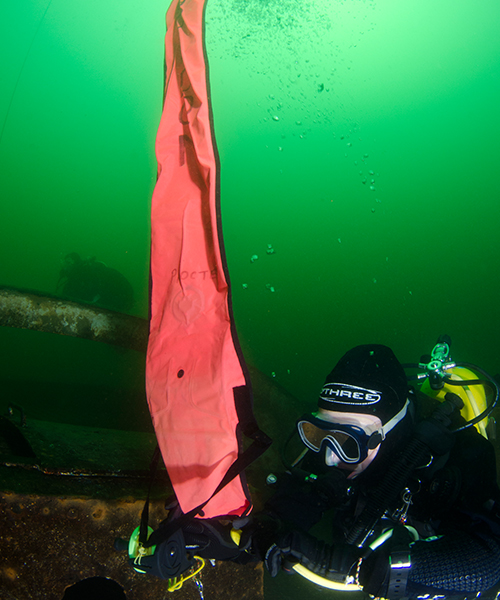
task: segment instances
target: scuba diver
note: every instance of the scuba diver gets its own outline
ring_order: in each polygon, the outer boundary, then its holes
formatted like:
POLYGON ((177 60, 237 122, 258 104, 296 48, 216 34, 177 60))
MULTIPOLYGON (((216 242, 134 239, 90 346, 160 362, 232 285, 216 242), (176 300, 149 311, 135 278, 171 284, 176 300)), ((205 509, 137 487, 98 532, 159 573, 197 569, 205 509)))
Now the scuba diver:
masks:
POLYGON ((134 297, 133 288, 127 279, 117 270, 109 267, 94 257, 82 258, 75 251, 65 256, 56 290, 62 295, 72 300, 94 304, 101 307, 122 312, 130 310, 133 305, 134 297))
POLYGON ((441 337, 430 356, 423 357, 418 365, 405 365, 422 371, 410 379, 390 348, 382 345, 360 345, 347 352, 328 375, 319 397, 317 412, 302 415, 282 454, 287 471, 277 478, 276 489, 261 513, 235 522, 187 517, 174 508, 166 521, 170 538, 160 544, 141 560, 137 537, 129 542, 129 556, 136 569, 169 579, 193 567, 196 560, 226 559, 241 563, 262 559, 273 577, 281 570, 297 573, 326 588, 349 591, 361 590, 373 596, 390 599, 496 597, 500 586, 500 491, 497 485, 495 456, 485 422, 498 401, 499 390, 495 381, 480 368, 450 360, 448 336, 441 337), (326 540, 312 535, 311 530, 320 523, 322 538, 326 538, 322 518, 328 512, 333 513, 332 526, 326 540), (416 390, 408 384, 411 379, 425 382, 416 390), (485 401, 490 390, 494 400, 485 401))
MULTIPOLYGON (((486 410, 467 423, 459 413, 465 402, 458 393, 464 386, 452 386, 449 374, 455 365, 448 359, 449 343, 440 341, 426 364, 428 379, 435 388, 425 387, 435 399, 409 388, 404 369, 389 348, 381 345, 358 346, 345 354, 326 379, 318 401, 318 413, 303 416, 297 423, 297 432, 306 451, 288 469, 289 475, 267 505, 267 512, 292 531, 281 533, 266 551, 265 560, 272 576, 281 568, 297 570, 320 585, 336 589, 351 589, 357 586, 372 595, 392 599, 430 596, 461 597, 498 589, 500 580, 500 521, 498 513, 500 494, 496 481, 495 455, 491 443, 472 426, 484 419, 486 410), (335 509, 331 542, 325 543, 306 533, 328 509, 335 509), (444 392, 444 402, 438 400, 440 392, 444 392)), ((498 397, 496 384, 490 384, 498 397)))

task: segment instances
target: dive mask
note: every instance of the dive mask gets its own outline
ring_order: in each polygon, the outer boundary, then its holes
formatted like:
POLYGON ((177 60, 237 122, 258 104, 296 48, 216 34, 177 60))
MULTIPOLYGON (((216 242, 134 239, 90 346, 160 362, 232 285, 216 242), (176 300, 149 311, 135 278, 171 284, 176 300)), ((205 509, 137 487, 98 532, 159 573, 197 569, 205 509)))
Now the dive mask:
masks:
POLYGON ((360 425, 330 422, 311 415, 306 415, 297 422, 297 428, 302 442, 309 448, 315 452, 320 452, 327 446, 343 463, 355 465, 367 459, 368 451, 377 448, 385 438, 387 433, 400 421, 405 417, 409 404, 408 398, 405 404, 399 412, 383 426, 374 431, 372 426, 365 428, 360 425))

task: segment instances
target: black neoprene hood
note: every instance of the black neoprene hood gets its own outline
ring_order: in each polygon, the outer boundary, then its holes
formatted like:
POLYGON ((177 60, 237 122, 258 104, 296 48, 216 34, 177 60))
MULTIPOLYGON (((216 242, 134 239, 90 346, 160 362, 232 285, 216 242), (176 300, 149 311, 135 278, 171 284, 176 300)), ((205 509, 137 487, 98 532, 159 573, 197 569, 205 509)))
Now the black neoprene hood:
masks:
POLYGON ((405 372, 391 349, 383 345, 372 344, 358 346, 348 351, 338 362, 326 379, 318 401, 318 407, 331 411, 366 414, 378 416, 384 424, 397 414, 405 404, 409 391, 405 372))

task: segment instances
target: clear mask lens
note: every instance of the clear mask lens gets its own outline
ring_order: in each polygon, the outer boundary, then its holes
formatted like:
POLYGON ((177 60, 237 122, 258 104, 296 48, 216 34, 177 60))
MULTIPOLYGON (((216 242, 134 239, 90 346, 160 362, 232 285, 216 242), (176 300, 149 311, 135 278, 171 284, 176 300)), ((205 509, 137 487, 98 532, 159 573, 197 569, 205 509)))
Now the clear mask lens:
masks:
POLYGON ((330 428, 324 429, 308 421, 301 420, 298 424, 299 433, 304 444, 314 451, 319 452, 325 445, 338 456, 341 461, 348 463, 358 463, 366 457, 366 452, 365 448, 368 440, 368 437, 363 430, 354 426, 333 426, 330 428))

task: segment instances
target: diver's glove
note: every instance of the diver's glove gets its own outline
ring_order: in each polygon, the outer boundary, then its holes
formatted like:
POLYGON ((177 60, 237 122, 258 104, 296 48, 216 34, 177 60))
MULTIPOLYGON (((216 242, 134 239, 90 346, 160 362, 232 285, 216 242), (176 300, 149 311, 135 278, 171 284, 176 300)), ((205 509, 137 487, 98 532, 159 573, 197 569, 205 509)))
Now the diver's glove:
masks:
POLYGON ((193 518, 183 525, 182 530, 184 537, 186 551, 191 554, 204 558, 222 560, 237 560, 245 548, 240 548, 237 537, 232 536, 233 527, 231 523, 224 524, 216 519, 197 519, 193 518))
POLYGON ((232 560, 238 562, 249 562, 245 560, 237 560, 244 554, 231 536, 231 523, 224 524, 214 519, 203 520, 192 518, 184 518, 181 526, 172 528, 172 520, 170 524, 170 529, 166 529, 169 524, 166 520, 155 533, 161 532, 159 538, 152 546, 145 547, 139 540, 139 526, 133 533, 128 543, 124 540, 115 540, 115 549, 120 550, 128 550, 130 565, 138 572, 155 576, 164 579, 172 579, 180 576, 196 564, 196 557, 209 559, 232 560))
POLYGON ((265 558, 265 564, 272 577, 276 576, 282 567, 284 571, 291 571, 294 565, 299 563, 314 573, 327 579, 338 580, 349 574, 359 557, 359 548, 342 544, 329 545, 308 534, 296 531, 292 531, 282 537, 268 549, 265 558))

